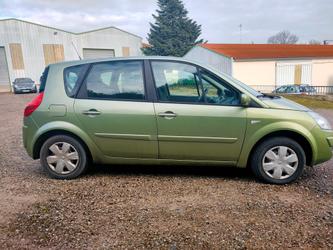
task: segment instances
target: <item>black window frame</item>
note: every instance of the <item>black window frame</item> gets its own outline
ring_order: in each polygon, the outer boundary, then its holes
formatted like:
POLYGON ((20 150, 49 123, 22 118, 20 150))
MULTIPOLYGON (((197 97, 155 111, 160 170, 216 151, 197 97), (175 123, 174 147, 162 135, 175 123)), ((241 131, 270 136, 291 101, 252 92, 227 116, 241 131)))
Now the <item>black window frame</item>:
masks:
POLYGON ((50 66, 46 66, 48 67, 45 67, 44 71, 43 71, 41 76, 40 79, 39 93, 41 93, 45 91, 46 83, 47 81, 50 68, 50 66))
POLYGON ((144 59, 134 59, 132 60, 119 60, 101 61, 90 63, 83 80, 82 81, 79 89, 75 97, 77 99, 99 100, 108 101, 115 101, 136 102, 147 102, 148 100, 148 91, 146 82, 147 82, 146 74, 145 65, 144 59), (100 64, 111 63, 116 63, 119 62, 141 62, 143 80, 144 90, 144 98, 142 99, 135 99, 115 98, 107 97, 103 98, 97 97, 90 97, 88 96, 87 85, 87 78, 92 69, 94 65, 100 64))
MULTIPOLYGON (((237 105, 228 105, 216 103, 208 103, 205 94, 203 97, 204 102, 196 102, 198 103, 190 102, 185 102, 167 101, 159 100, 158 93, 156 85, 155 76, 154 78, 152 62, 162 62, 179 63, 186 64, 195 67, 198 73, 199 81, 198 85, 200 85, 201 91, 204 93, 203 89, 201 71, 205 71, 212 75, 214 77, 221 81, 228 87, 229 87, 235 91, 239 96, 243 93, 225 80, 212 72, 202 67, 192 63, 188 62, 174 60, 170 60, 166 59, 167 60, 150 59, 149 61, 149 65, 152 76, 153 87, 155 91, 156 98, 155 102, 160 103, 184 104, 193 105, 207 105, 212 106, 233 107, 244 107, 241 103, 237 105)), ((253 107, 257 108, 259 106, 251 104, 251 105, 247 107, 253 107)))

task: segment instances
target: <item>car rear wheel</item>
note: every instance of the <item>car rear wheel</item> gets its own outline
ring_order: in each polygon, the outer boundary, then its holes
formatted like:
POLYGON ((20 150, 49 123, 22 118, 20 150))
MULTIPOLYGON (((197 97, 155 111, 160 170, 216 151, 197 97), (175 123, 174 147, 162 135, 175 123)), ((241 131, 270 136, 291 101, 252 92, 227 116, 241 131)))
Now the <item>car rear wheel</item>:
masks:
POLYGON ((79 141, 69 136, 65 135, 59 135, 51 137, 45 141, 41 149, 40 153, 40 157, 41 165, 52 178, 61 179, 72 179, 78 177, 86 171, 88 163, 87 160, 87 156, 84 148, 79 141))
POLYGON ((290 183, 296 180, 302 173, 304 169, 306 160, 304 151, 302 147, 295 141, 289 138, 285 137, 274 137, 266 140, 256 147, 252 155, 251 160, 251 168, 256 177, 265 182, 273 184, 285 184, 290 183))

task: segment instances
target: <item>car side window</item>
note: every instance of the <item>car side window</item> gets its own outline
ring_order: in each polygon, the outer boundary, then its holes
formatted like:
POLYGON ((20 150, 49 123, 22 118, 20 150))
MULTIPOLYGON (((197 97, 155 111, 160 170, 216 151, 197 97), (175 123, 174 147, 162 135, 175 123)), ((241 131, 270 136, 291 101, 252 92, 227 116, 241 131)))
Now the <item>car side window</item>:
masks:
POLYGON ((239 92, 230 86, 221 79, 217 77, 209 72, 205 70, 200 70, 204 96, 207 103, 222 105, 226 105, 226 106, 230 105, 234 106, 236 105, 240 105, 240 96, 239 92))
POLYGON ((152 68, 154 76, 158 97, 160 101, 172 102, 189 103, 195 103, 204 101, 200 93, 201 93, 197 68, 191 65, 183 63, 162 61, 152 61, 152 68))
POLYGON ((134 100, 144 100, 145 98, 144 82, 143 71, 143 65, 142 61, 116 61, 112 62, 94 63, 86 79, 86 89, 88 98, 99 99, 111 99, 134 100))

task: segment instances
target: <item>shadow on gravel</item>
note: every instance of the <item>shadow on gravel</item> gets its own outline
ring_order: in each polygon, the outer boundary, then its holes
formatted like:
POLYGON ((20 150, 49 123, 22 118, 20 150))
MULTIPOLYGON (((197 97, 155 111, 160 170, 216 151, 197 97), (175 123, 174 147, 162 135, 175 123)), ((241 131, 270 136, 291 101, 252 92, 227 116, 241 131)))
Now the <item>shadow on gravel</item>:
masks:
POLYGON ((209 166, 197 166, 175 165, 92 165, 86 176, 107 175, 117 175, 140 176, 144 175, 151 176, 165 176, 169 177, 176 176, 176 177, 180 176, 195 177, 199 178, 204 177, 220 178, 241 179, 254 180, 254 177, 249 169, 245 169, 233 167, 209 166))

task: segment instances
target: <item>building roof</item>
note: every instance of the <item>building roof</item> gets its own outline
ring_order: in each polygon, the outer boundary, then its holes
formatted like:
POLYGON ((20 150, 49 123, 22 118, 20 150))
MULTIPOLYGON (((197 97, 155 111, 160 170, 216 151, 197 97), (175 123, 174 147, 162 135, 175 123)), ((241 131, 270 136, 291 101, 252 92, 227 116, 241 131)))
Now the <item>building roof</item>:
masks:
POLYGON ((148 48, 152 47, 150 44, 142 42, 142 48, 148 48))
POLYGON ((204 44, 200 44, 201 47, 208 49, 217 53, 225 56, 230 57, 236 60, 247 59, 258 59, 281 58, 329 58, 333 57, 333 45, 305 45, 265 44, 214 44, 206 43, 204 44))
POLYGON ((95 32, 108 29, 115 29, 133 36, 135 36, 142 39, 143 38, 137 35, 126 31, 118 28, 114 26, 111 26, 99 28, 82 32, 74 32, 68 31, 61 29, 41 24, 28 21, 15 18, 7 18, 5 19, 0 19, 0 22, 5 21, 14 21, 26 23, 33 25, 37 25, 38 26, 55 30, 59 31, 76 35, 79 35, 87 33, 95 32))

